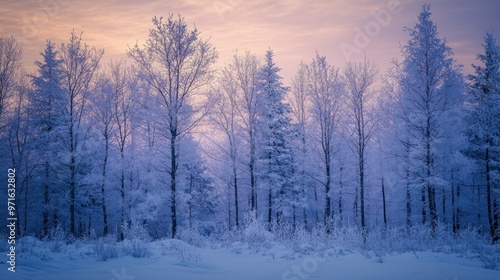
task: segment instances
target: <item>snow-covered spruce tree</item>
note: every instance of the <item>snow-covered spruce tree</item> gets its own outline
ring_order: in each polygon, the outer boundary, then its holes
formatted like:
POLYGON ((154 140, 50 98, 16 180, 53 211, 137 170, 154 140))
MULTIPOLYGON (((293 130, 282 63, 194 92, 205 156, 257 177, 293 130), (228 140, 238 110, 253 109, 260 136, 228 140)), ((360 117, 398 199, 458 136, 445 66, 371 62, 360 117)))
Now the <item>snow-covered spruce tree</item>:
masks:
POLYGON ((446 177, 440 171, 445 169, 446 161, 443 160, 445 155, 439 148, 449 144, 451 139, 461 133, 449 127, 454 124, 448 120, 460 105, 463 83, 461 68, 452 58, 452 52, 443 39, 439 38, 436 26, 430 18, 430 5, 424 5, 414 29, 407 29, 411 39, 402 47, 403 63, 395 63, 395 77, 399 85, 397 118, 402 121, 404 130, 399 133, 406 136, 410 167, 409 174, 409 182, 421 191, 422 209, 422 221, 426 224, 428 207, 430 222, 433 233, 438 223, 438 216, 436 202, 436 189, 446 183, 446 177))
POLYGON ((210 43, 199 38, 200 32, 195 28, 190 30, 181 15, 176 19, 171 15, 166 19, 154 17, 152 20, 154 27, 150 30, 149 37, 142 49, 137 44, 128 50, 128 54, 135 62, 138 67, 143 79, 154 89, 151 98, 155 99, 155 107, 149 109, 152 119, 157 122, 158 133, 168 142, 169 152, 164 153, 169 162, 161 168, 169 175, 170 199, 169 203, 171 214, 171 236, 175 239, 177 231, 177 210, 176 199, 179 168, 179 157, 180 153, 179 144, 183 137, 191 131, 200 121, 205 114, 207 105, 203 103, 203 96, 199 93, 213 78, 211 67, 217 58, 217 53, 210 43))
POLYGON ((63 99, 63 106, 58 109, 62 111, 63 123, 58 135, 62 141, 64 147, 61 151, 62 164, 66 170, 66 174, 60 178, 68 187, 69 199, 69 209, 70 233, 75 236, 79 235, 77 229, 77 213, 80 212, 78 199, 89 199, 84 195, 79 195, 80 188, 83 181, 82 176, 87 172, 88 164, 85 154, 85 143, 87 138, 88 124, 87 106, 89 94, 94 86, 95 76, 101 58, 104 52, 102 49, 97 49, 82 42, 82 34, 78 35, 73 31, 70 36, 69 42, 61 44, 59 51, 60 57, 62 61, 61 66, 62 77, 61 82, 61 87, 63 99))
POLYGON ((487 33, 484 39, 484 53, 477 56, 483 65, 472 65, 476 73, 469 76, 469 90, 468 107, 469 111, 466 119, 468 124, 467 134, 469 142, 465 154, 476 162, 478 166, 485 178, 487 207, 487 212, 490 234, 492 242, 496 242, 500 239, 499 226, 499 214, 500 162, 500 48, 497 44, 493 34, 487 33))
POLYGON ((38 153, 39 162, 37 162, 38 167, 36 172, 41 184, 40 188, 43 189, 43 208, 41 237, 45 237, 48 234, 50 229, 56 227, 58 218, 58 206, 62 198, 61 194, 56 191, 61 188, 58 178, 58 165, 62 160, 57 157, 58 153, 63 147, 58 134, 63 126, 63 112, 59 109, 64 106, 64 99, 63 92, 61 88, 62 74, 61 66, 62 60, 58 58, 58 53, 53 42, 47 41, 45 50, 41 53, 44 61, 36 61, 38 75, 34 76, 32 81, 34 89, 31 99, 30 106, 32 111, 34 135, 37 135, 34 144, 38 153))
POLYGON ((257 87, 258 109, 257 108, 260 158, 262 182, 265 184, 268 191, 268 206, 267 221, 270 228, 275 221, 277 225, 286 218, 290 217, 294 200, 292 189, 293 185, 292 148, 290 144, 290 140, 292 136, 292 129, 290 115, 290 108, 288 104, 284 102, 285 96, 288 89, 282 83, 279 74, 280 68, 275 65, 272 50, 268 50, 265 57, 265 63, 258 73, 257 87))
POLYGON ((328 63, 325 57, 318 54, 307 68, 307 87, 308 97, 311 103, 311 113, 315 131, 314 144, 319 154, 321 165, 321 177, 316 179, 324 186, 325 203, 324 214, 324 225, 327 230, 331 230, 332 208, 332 203, 334 164, 334 154, 339 145, 338 130, 340 123, 344 83, 338 70, 328 63))

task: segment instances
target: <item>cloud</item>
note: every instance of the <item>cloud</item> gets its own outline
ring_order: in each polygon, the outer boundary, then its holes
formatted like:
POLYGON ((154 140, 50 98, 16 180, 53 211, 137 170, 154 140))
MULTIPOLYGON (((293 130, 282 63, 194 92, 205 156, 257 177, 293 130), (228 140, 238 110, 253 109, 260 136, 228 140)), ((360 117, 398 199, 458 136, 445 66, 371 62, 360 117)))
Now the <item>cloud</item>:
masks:
MULTIPOLYGON (((171 13, 183 15, 188 23, 197 26, 203 38, 209 38, 220 54, 220 65, 230 59, 234 49, 247 49, 261 56, 270 47, 274 49, 278 66, 283 67, 283 75, 291 77, 301 60, 310 61, 317 51, 328 58, 336 67, 342 67, 347 60, 339 47, 342 42, 351 44, 356 34, 355 28, 364 28, 373 18, 372 12, 386 9, 390 1, 368 0, 349 1, 333 0, 308 1, 304 0, 210 0, 206 1, 190 0, 153 1, 131 0, 96 0, 84 1, 61 0, 26 1, 8 1, 1 6, 0 34, 12 34, 23 43, 25 66, 33 68, 33 61, 40 58, 38 54, 43 50, 46 39, 50 39, 58 44, 67 40, 72 29, 84 32, 84 41, 89 44, 105 48, 107 58, 124 57, 128 46, 147 38, 152 16, 167 16, 171 13)), ((470 64, 474 59, 476 53, 481 51, 480 45, 484 31, 496 29, 500 33, 500 23, 496 13, 500 8, 500 3, 484 0, 473 2, 462 0, 431 1, 431 10, 439 31, 448 41, 463 64, 470 64)), ((390 23, 382 28, 376 37, 370 38, 370 43, 364 50, 368 57, 378 62, 383 70, 393 58, 399 56, 399 44, 407 41, 407 35, 403 30, 404 26, 411 27, 415 24, 421 5, 426 2, 419 0, 401 0, 402 13, 392 16, 390 23)))

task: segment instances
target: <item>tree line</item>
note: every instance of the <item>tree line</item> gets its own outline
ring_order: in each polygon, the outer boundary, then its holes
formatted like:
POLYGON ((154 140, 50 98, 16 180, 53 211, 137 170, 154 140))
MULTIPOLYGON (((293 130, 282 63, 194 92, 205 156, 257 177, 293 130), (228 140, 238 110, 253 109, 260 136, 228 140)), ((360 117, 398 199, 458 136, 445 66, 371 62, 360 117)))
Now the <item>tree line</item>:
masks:
POLYGON ((284 226, 309 229, 319 228, 328 232, 337 227, 354 226, 365 232, 378 227, 403 226, 409 229, 417 225, 428 226, 432 235, 440 225, 458 234, 461 228, 475 226, 495 242, 499 240, 500 124, 500 49, 492 33, 486 33, 483 44, 484 52, 476 56, 480 65, 473 65, 474 73, 466 77, 431 18, 430 6, 424 5, 415 26, 407 29, 409 40, 401 48, 402 61, 395 60, 384 74, 369 58, 337 68, 318 52, 310 61, 301 63, 289 86, 284 85, 270 48, 262 58, 248 51, 234 53, 230 62, 215 70, 218 54, 210 42, 201 38, 198 28, 189 26, 181 16, 154 17, 146 43, 127 48, 128 59, 102 65, 103 50, 85 44, 81 33, 72 32, 68 41, 58 45, 48 40, 33 74, 25 72, 21 66, 22 48, 13 37, 0 37, 0 132, 2 169, 16 168, 18 234, 50 238, 56 230, 67 232, 75 237, 115 234, 122 240, 138 229, 154 238, 178 236, 180 230, 196 230, 204 234, 240 228, 252 218, 267 223, 270 232, 284 226))

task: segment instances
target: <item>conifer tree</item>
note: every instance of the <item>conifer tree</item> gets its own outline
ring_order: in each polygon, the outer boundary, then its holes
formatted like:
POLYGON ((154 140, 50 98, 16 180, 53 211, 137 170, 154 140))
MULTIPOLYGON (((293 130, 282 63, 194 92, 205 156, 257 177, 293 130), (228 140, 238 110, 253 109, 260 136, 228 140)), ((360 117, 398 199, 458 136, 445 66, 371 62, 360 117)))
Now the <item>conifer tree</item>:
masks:
POLYGON ((291 177, 293 172, 292 163, 292 150, 289 142, 292 134, 291 125, 291 120, 289 116, 291 110, 288 104, 284 102, 285 95, 288 90, 282 83, 279 74, 280 68, 276 66, 273 59, 274 55, 271 49, 266 54, 265 59, 265 63, 258 74, 257 88, 258 96, 258 118, 260 133, 260 157, 262 165, 262 174, 268 189, 268 222, 271 227, 273 220, 273 215, 276 214, 276 222, 280 223, 284 215, 288 216, 291 212, 291 207, 293 202, 292 185, 291 177))
POLYGON ((487 207, 490 235, 494 243, 500 239, 498 230, 499 224, 499 209, 498 192, 500 181, 500 66, 500 47, 496 44, 496 40, 491 33, 486 33, 484 40, 484 53, 477 56, 483 65, 472 65, 476 73, 469 76, 469 98, 470 110, 467 119, 468 126, 467 133, 469 141, 469 145, 466 151, 466 155, 475 160, 485 177, 487 207))

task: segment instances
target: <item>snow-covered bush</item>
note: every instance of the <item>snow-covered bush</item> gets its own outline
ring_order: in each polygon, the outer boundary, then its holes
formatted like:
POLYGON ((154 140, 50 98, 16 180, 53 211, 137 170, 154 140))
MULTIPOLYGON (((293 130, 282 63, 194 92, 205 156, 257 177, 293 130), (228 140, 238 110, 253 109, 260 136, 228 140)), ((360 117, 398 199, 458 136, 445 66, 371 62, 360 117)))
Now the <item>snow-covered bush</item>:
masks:
POLYGON ((383 261, 383 257, 392 249, 388 241, 387 235, 387 231, 384 229, 375 229, 366 233, 366 240, 363 247, 365 251, 365 255, 371 257, 369 252, 373 253, 375 258, 376 258, 377 262, 382 263, 383 261))
POLYGON ((139 221, 132 221, 131 226, 125 225, 124 228, 124 232, 125 240, 122 245, 122 249, 124 254, 129 255, 135 258, 145 258, 151 256, 152 254, 149 244, 151 239, 147 230, 143 224, 139 221))
POLYGON ((309 231, 303 228, 297 228, 293 234, 290 238, 289 242, 289 246, 293 251, 303 255, 322 254, 327 248, 331 238, 327 233, 322 230, 317 230, 309 231))
POLYGON ((16 249, 18 254, 22 256, 34 256, 38 255, 36 249, 38 246, 38 242, 37 238, 31 236, 27 236, 18 240, 16 249))
POLYGON ((325 238, 326 232, 324 229, 320 228, 312 230, 319 236, 323 236, 324 239, 330 240, 331 244, 328 244, 329 247, 334 246, 339 246, 353 248, 359 248, 362 244, 362 238, 361 231, 355 226, 348 225, 341 227, 334 227, 331 232, 327 238, 325 238))
POLYGON ((268 231, 266 224, 262 222, 255 218, 250 218, 246 224, 243 230, 243 242, 248 243, 250 249, 257 251, 259 251, 263 248, 269 248, 274 238, 274 235, 268 231))
POLYGON ((150 241, 151 238, 145 225, 140 221, 133 220, 130 226, 128 224, 122 225, 123 230, 125 239, 132 240, 136 239, 146 241, 150 241))
POLYGON ((313 240, 313 237, 311 233, 306 230, 302 228, 300 228, 295 231, 294 235, 291 240, 291 244, 292 250, 293 250, 298 253, 303 255, 310 254, 315 248, 315 244, 313 243, 317 243, 317 240, 313 240))
POLYGON ((42 252, 40 255, 40 259, 45 262, 48 262, 53 260, 54 258, 47 252, 42 252))
POLYGON ((201 234, 197 228, 192 229, 188 229, 183 228, 179 229, 177 234, 177 238, 191 245, 198 247, 205 247, 208 237, 201 234))
POLYGON ((122 244, 122 251, 125 255, 129 255, 135 258, 146 258, 151 256, 152 254, 149 241, 146 241, 138 239, 133 239, 131 240, 124 240, 122 244))
POLYGON ((96 240, 93 245, 94 253, 96 260, 101 261, 106 261, 109 259, 117 258, 119 255, 119 248, 116 241, 116 236, 111 235, 107 235, 109 236, 102 237, 96 240))
POLYGON ((51 251, 51 252, 56 253, 62 252, 64 249, 66 244, 67 236, 66 232, 62 228, 59 224, 55 227, 50 229, 49 232, 48 238, 49 242, 49 247, 51 251))
MULTIPOLYGON (((237 242, 241 243, 242 241, 242 234, 241 230, 226 230, 216 239, 212 239, 212 240, 221 244, 221 246, 226 247, 232 247, 232 243, 233 244, 237 242)), ((215 246, 212 243, 211 246, 215 246)))
POLYGON ((500 270, 500 244, 491 245, 489 238, 485 237, 481 238, 479 235, 474 238, 468 238, 468 244, 470 247, 470 252, 474 254, 474 257, 478 258, 483 264, 483 268, 495 270, 500 270))
POLYGON ((479 259, 483 264, 483 267, 487 269, 498 270, 500 267, 500 250, 497 246, 493 246, 489 244, 481 243, 483 244, 478 244, 474 247, 478 255, 479 259))
POLYGON ((0 252, 8 251, 9 247, 10 249, 10 243, 9 245, 7 241, 6 243, 7 237, 7 235, 0 234, 0 240, 2 240, 2 242, 0 242, 0 252))
POLYGON ((201 254, 192 246, 180 240, 172 239, 167 246, 168 250, 169 250, 174 253, 180 262, 199 262, 203 259, 202 258, 201 254))

